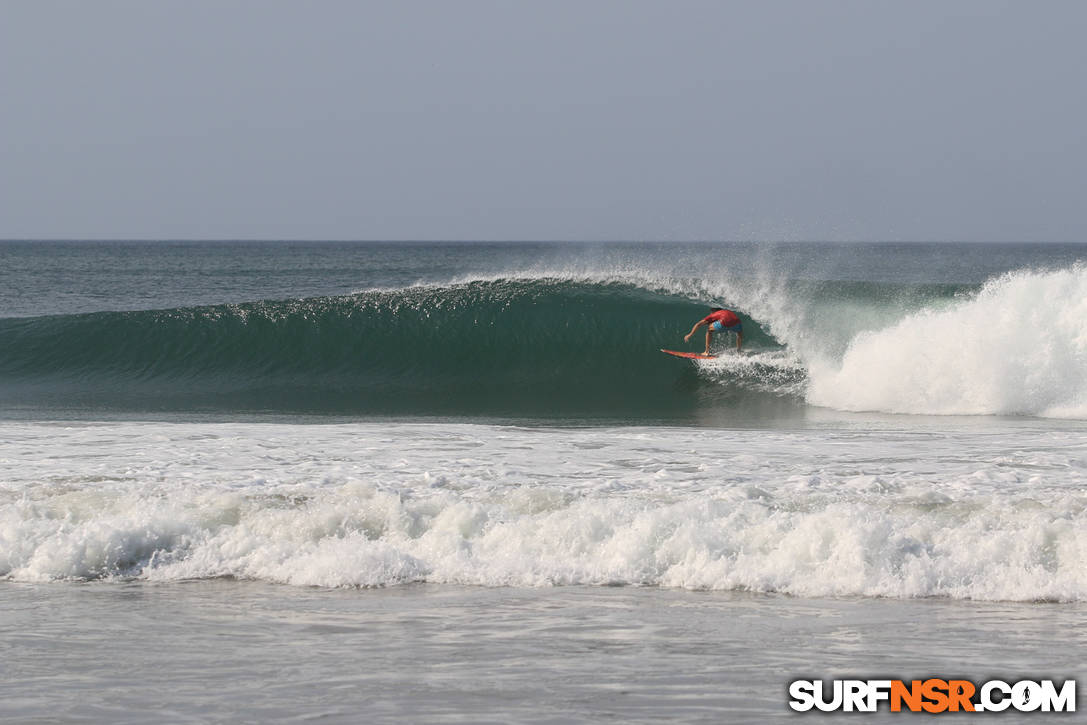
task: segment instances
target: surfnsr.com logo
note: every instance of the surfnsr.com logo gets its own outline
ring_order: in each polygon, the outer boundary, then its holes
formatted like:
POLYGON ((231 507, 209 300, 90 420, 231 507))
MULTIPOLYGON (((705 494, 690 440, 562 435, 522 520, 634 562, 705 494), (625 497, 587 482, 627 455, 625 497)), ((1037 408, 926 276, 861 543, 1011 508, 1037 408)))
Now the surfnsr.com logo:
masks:
POLYGON ((834 680, 826 684, 821 680, 796 680, 789 684, 789 705, 793 710, 803 712, 811 711, 876 712, 885 702, 891 712, 918 712, 933 713, 956 712, 1001 712, 1009 710, 1023 712, 1076 712, 1076 680, 1066 680, 1059 686, 1052 680, 1024 680, 1011 683, 1000 680, 991 680, 978 684, 967 680, 930 678, 923 680, 834 680))

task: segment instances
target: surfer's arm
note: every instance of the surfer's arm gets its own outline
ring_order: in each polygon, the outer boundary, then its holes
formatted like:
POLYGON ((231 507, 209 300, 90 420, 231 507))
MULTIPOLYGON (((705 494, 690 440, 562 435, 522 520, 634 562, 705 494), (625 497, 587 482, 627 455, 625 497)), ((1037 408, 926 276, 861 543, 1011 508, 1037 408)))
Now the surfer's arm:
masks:
POLYGON ((707 324, 707 320, 703 319, 694 325, 689 333, 684 338, 685 342, 688 342, 690 338, 702 325, 707 324))

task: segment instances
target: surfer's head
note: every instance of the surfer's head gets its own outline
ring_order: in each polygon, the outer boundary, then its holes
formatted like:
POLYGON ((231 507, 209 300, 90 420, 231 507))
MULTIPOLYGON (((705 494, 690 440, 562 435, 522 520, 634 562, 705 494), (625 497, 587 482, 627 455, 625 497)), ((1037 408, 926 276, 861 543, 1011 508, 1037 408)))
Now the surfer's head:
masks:
POLYGON ((717 307, 714 307, 710 308, 710 312, 723 311, 723 308, 717 307))

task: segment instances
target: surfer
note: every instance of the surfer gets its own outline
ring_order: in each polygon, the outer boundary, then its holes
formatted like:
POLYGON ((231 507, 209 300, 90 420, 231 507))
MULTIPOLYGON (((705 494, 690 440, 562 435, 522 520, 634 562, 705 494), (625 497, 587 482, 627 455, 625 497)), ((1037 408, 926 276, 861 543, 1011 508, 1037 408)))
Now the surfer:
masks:
POLYGON ((736 351, 740 351, 742 347, 742 323, 735 313, 726 309, 716 307, 711 309, 711 313, 695 324, 691 331, 683 338, 687 343, 701 325, 707 325, 705 350, 704 354, 709 356, 713 332, 736 332, 736 351))

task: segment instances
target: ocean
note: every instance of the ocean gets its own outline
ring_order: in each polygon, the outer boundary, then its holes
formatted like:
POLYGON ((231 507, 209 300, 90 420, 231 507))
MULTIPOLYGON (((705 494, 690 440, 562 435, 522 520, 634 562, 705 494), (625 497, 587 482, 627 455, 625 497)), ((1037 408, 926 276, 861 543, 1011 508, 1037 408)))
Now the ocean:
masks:
POLYGON ((0 717, 11 722, 600 722, 771 722, 803 717, 789 708, 788 683, 797 679, 1081 679, 1087 668, 1087 244, 103 242, 0 242, 0 624, 4 654, 0 717), (716 360, 681 360, 659 349, 701 351, 704 333, 682 339, 712 305, 734 309, 743 320, 743 352, 718 335, 716 360))

